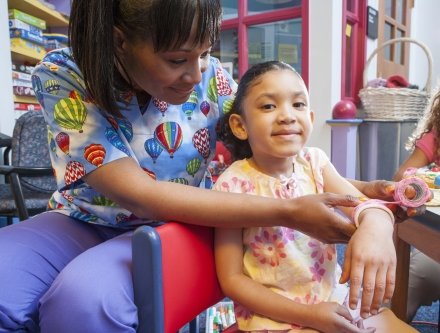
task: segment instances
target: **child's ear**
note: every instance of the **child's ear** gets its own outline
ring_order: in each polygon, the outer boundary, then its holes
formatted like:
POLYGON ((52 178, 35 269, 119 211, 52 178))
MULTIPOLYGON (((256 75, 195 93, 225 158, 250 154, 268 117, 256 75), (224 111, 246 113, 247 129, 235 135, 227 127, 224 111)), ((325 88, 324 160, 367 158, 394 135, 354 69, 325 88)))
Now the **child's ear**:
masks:
POLYGON ((245 125, 241 116, 237 114, 231 114, 229 118, 229 125, 233 134, 239 139, 242 140, 247 140, 248 136, 247 131, 245 125))
POLYGON ((311 110, 310 112, 310 116, 312 124, 313 124, 315 119, 315 115, 314 111, 311 110))

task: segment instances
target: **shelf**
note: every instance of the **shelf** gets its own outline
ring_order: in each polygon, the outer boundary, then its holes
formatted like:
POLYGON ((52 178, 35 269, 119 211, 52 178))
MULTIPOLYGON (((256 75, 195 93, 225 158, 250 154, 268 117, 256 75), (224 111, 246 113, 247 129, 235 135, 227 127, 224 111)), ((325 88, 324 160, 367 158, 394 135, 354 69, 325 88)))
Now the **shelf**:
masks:
POLYGON ((68 19, 58 12, 49 8, 36 0, 8 0, 8 8, 14 8, 46 21, 48 27, 68 27, 69 23, 68 19))
POLYGON ((32 96, 23 96, 15 95, 14 93, 13 98, 14 102, 19 103, 27 103, 38 104, 36 97, 32 96))
POLYGON ((14 61, 21 62, 37 63, 39 61, 43 58, 43 56, 35 51, 16 46, 11 46, 12 57, 14 61))

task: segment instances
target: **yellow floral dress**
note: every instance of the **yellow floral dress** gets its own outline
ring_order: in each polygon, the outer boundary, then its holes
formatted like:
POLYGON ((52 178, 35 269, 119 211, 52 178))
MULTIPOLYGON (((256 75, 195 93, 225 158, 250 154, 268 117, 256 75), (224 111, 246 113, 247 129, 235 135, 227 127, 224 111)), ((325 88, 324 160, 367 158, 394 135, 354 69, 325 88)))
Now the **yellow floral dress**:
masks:
MULTIPOLYGON (((243 230, 243 243, 244 247, 243 270, 246 275, 277 293, 302 304, 311 304, 327 301, 334 301, 343 304, 348 294, 348 286, 337 283, 342 272, 337 262, 335 245, 325 244, 296 230, 285 227, 254 227, 243 230)), ((290 178, 280 179, 271 177, 258 171, 246 160, 236 161, 221 175, 215 185, 216 190, 228 192, 241 193, 286 199, 311 194, 323 193, 323 181, 322 170, 329 161, 324 152, 316 148, 304 148, 297 156, 294 162, 294 171, 290 178)), ((253 312, 239 304, 235 302, 235 314, 239 329, 245 331, 301 330, 301 327, 292 323, 280 323, 253 312)))

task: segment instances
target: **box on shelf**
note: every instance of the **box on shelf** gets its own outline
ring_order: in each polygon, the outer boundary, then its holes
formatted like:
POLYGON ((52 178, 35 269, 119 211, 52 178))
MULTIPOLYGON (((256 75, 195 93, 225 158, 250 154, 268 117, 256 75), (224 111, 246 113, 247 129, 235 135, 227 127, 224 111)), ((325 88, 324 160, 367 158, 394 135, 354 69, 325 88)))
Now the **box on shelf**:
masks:
POLYGON ((16 19, 9 19, 9 28, 12 29, 22 29, 27 31, 33 34, 38 36, 43 37, 43 30, 32 25, 26 23, 20 20, 16 19))
POLYGON ((222 301, 211 307, 206 310, 206 318, 205 333, 220 333, 227 328, 232 325, 236 322, 234 313, 233 302, 231 301, 222 301))
POLYGON ((15 79, 23 80, 27 81, 31 81, 31 74, 27 73, 20 72, 15 70, 13 70, 12 73, 12 78, 15 79))
POLYGON ((15 95, 22 96, 35 96, 35 94, 34 90, 30 87, 17 86, 13 86, 13 92, 15 95))
POLYGON ((29 31, 23 29, 19 29, 13 28, 14 29, 10 29, 10 38, 21 38, 42 45, 44 45, 44 40, 43 36, 40 36, 29 31))
POLYGON ((46 21, 43 20, 23 12, 16 9, 9 9, 9 19, 17 19, 24 22, 44 30, 46 29, 46 21))
POLYGON ((41 108, 40 104, 28 103, 14 103, 14 110, 19 111, 33 111, 33 110, 37 111, 41 111, 42 108, 41 108))
POLYGON ((10 39, 11 47, 15 47, 22 48, 30 50, 40 57, 43 57, 46 53, 45 48, 42 46, 32 42, 25 40, 21 38, 12 38, 10 39))

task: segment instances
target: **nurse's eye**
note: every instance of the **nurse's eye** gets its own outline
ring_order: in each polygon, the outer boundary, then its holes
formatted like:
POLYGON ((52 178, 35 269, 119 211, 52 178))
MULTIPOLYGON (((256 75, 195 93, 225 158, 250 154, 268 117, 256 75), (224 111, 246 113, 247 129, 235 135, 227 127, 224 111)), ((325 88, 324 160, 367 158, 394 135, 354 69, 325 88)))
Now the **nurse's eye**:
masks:
POLYGON ((209 57, 210 55, 210 51, 208 51, 204 52, 203 54, 201 54, 200 58, 204 59, 209 57))
POLYGON ((186 59, 177 59, 173 60, 170 60, 171 63, 178 65, 186 62, 186 59))

